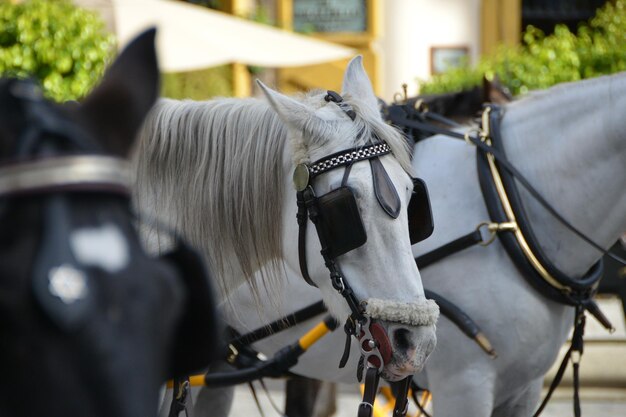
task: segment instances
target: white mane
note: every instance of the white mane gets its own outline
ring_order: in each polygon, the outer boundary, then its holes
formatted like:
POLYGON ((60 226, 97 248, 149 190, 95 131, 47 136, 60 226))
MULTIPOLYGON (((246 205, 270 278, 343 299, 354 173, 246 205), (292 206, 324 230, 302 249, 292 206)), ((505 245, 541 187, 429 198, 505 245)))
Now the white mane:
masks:
MULTIPOLYGON (((155 106, 144 124, 135 156, 137 168, 137 188, 141 210, 165 221, 208 257, 213 272, 224 292, 230 290, 227 275, 241 272, 252 287, 254 294, 259 295, 252 276, 263 265, 264 285, 270 288, 283 276, 281 230, 283 215, 293 215, 295 223, 295 213, 282 213, 284 198, 296 198, 289 190, 283 190, 284 178, 291 175, 291 167, 283 166, 284 149, 288 144, 287 129, 267 102, 254 99, 222 99, 200 102, 163 99, 155 106)), ((406 142, 399 132, 382 121, 379 115, 347 98, 357 114, 354 127, 355 146, 361 146, 376 140, 375 135, 387 142, 403 168, 411 173, 410 155, 406 142)), ((307 150, 303 143, 290 143, 294 161, 307 158, 307 150)), ((310 144, 322 147, 328 140, 319 130, 311 129, 318 132, 318 137, 311 138, 310 144)), ((311 94, 300 99, 305 103, 313 100, 311 94)))

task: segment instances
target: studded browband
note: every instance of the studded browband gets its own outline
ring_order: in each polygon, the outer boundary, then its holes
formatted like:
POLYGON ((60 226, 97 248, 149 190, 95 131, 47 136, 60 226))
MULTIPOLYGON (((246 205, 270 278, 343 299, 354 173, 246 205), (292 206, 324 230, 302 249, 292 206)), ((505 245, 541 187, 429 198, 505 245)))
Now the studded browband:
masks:
POLYGON ((338 167, 350 165, 356 162, 373 158, 378 156, 382 156, 390 153, 391 149, 387 143, 383 142, 378 142, 373 144, 341 151, 322 158, 310 164, 298 164, 294 171, 293 177, 294 185, 297 191, 303 191, 315 177, 333 169, 338 167))
POLYGON ((74 156, 52 157, 7 165, 0 167, 0 197, 39 193, 46 193, 62 191, 104 191, 126 195, 130 195, 130 189, 133 177, 129 162, 123 159, 105 156, 81 155, 74 156))

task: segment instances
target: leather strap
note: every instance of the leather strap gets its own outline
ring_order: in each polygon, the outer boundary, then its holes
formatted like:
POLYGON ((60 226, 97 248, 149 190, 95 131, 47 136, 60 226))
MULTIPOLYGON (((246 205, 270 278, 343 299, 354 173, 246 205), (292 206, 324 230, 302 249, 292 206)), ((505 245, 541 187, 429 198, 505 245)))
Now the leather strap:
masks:
POLYGON ((429 123, 412 120, 402 115, 390 114, 388 118, 389 121, 394 124, 401 127, 406 127, 420 131, 429 133, 433 135, 438 134, 455 137, 459 139, 464 139, 463 135, 456 136, 457 132, 453 132, 448 129, 439 127, 429 123), (455 135, 450 134, 454 133, 455 135))
POLYGON ((372 417, 373 413, 373 407, 378 389, 379 381, 379 374, 377 368, 366 367, 364 382, 364 390, 362 402, 359 404, 357 417, 372 417))
POLYGON ((308 271, 306 251, 306 235, 308 222, 307 211, 307 206, 303 191, 297 192, 297 205, 298 209, 297 216, 297 221, 299 226, 298 239, 299 265, 303 279, 310 285, 317 288, 317 286, 311 278, 308 271))
POLYGON ((400 199, 394 186, 379 158, 372 158, 370 161, 374 192, 379 204, 383 209, 391 218, 395 219, 399 216, 401 207, 400 199))
MULTIPOLYGON (((514 264, 519 268, 527 282, 532 286, 540 293, 553 301, 574 306, 586 297, 579 291, 583 291, 587 288, 578 284, 574 288, 578 289, 579 297, 573 298, 574 294, 569 294, 550 284, 537 272, 524 253, 517 240, 513 232, 503 232, 498 234, 499 239, 514 264)), ((491 220, 495 222, 500 222, 509 221, 502 206, 490 173, 484 154, 480 153, 477 156, 479 178, 482 192, 491 220)), ((602 262, 600 261, 594 265, 586 275, 591 277, 592 285, 601 274, 602 270, 602 262)), ((589 299, 591 295, 591 291, 587 291, 589 299)), ((559 283, 565 284, 565 282, 558 280, 559 283)))
POLYGON ((308 168, 310 177, 309 182, 319 175, 338 167, 353 164, 357 162, 388 154, 391 153, 391 149, 386 142, 377 142, 370 145, 350 149, 337 152, 320 159, 310 164, 308 168))
POLYGON ((444 297, 437 293, 428 289, 424 289, 426 298, 434 300, 440 308, 440 312, 461 330, 467 336, 472 339, 488 354, 493 357, 498 356, 495 350, 476 322, 466 313, 456 305, 444 297))
POLYGON ((396 386, 395 393, 396 399, 393 412, 393 417, 402 417, 406 416, 408 409, 408 401, 409 389, 413 378, 414 377, 410 376, 394 384, 396 386))
POLYGON ((52 157, 45 157, 29 161, 10 164, 0 166, 0 197, 21 195, 48 194, 62 192, 71 192, 92 191, 117 193, 126 196, 130 195, 130 189, 132 181, 131 169, 128 161, 118 158, 104 156, 86 155, 73 155, 75 156, 52 157))
POLYGON ((433 250, 415 258, 416 265, 420 269, 424 268, 446 257, 482 242, 482 236, 478 230, 475 230, 467 234, 433 250))
POLYGON ((431 415, 426 411, 424 407, 420 402, 417 397, 417 392, 420 391, 425 391, 425 390, 421 388, 413 381, 411 383, 411 395, 414 402, 416 406, 421 413, 424 417, 431 417, 431 415))
POLYGON ((574 411, 575 417, 580 417, 579 384, 579 378, 578 374, 579 366, 579 362, 582 356, 584 339, 584 328, 586 323, 584 311, 581 307, 577 307, 575 319, 575 326, 571 344, 562 361, 543 401, 533 416, 538 417, 543 411, 555 390, 561 381, 568 363, 576 351, 577 357, 573 362, 574 379, 573 383, 574 393, 574 411))
POLYGON ((268 324, 251 331, 243 335, 237 337, 229 343, 235 346, 247 346, 272 335, 273 334, 292 327, 296 325, 326 312, 327 310, 322 300, 313 304, 312 304, 274 321, 268 324))
POLYGON ((352 337, 355 333, 354 324, 349 318, 344 325, 344 329, 346 336, 344 347, 344 351, 340 360, 338 367, 341 369, 345 367, 349 358, 350 354, 351 343, 352 337))
POLYGON ((187 416, 189 416, 189 410, 192 407, 188 407, 187 400, 191 401, 191 397, 189 396, 190 390, 190 384, 189 380, 186 376, 185 378, 175 379, 173 386, 173 396, 172 401, 168 415, 168 417, 179 417, 180 413, 184 411, 187 416))
MULTIPOLYGON (((621 264, 626 264, 625 260, 611 252, 603 249, 601 246, 592 241, 563 218, 532 186, 529 182, 506 158, 503 154, 493 147, 486 144, 476 137, 468 136, 467 139, 484 152, 493 154, 498 163, 508 171, 515 179, 519 181, 528 192, 543 206, 565 226, 571 230, 584 240, 603 254, 612 258, 621 264)), ((444 135, 455 139, 466 140, 466 136, 463 134, 446 129, 438 127, 428 123, 419 122, 400 115, 390 115, 389 121, 401 127, 409 127, 413 129, 425 131, 431 133, 444 135)), ((492 106, 492 108, 498 108, 498 106, 492 106)), ((495 129, 496 133, 499 130, 495 129)))
POLYGON ((532 196, 561 223, 592 246, 603 253, 607 252, 590 239, 560 215, 514 166, 509 162, 506 156, 500 133, 499 124, 501 114, 498 107, 493 107, 490 116, 490 129, 492 144, 491 146, 475 138, 470 139, 482 152, 494 155, 504 187, 516 216, 517 223, 532 251, 546 270, 560 282, 575 289, 585 290, 596 283, 601 277, 587 275, 581 279, 574 279, 568 276, 551 263, 546 257, 537 241, 532 228, 528 221, 517 187, 517 182, 523 185, 532 196))
POLYGON ((353 109, 351 105, 343 101, 343 98, 336 91, 328 90, 324 100, 328 102, 333 102, 337 104, 344 113, 353 121, 356 119, 356 113, 353 109))
MULTIPOLYGON (((364 160, 377 161, 372 164, 372 172, 375 179, 374 188, 378 187, 377 196, 381 205, 392 217, 397 217, 396 211, 400 210, 399 198, 389 178, 377 157, 391 152, 390 148, 386 143, 381 141, 368 146, 342 151, 321 159, 310 165, 299 165, 294 172, 294 183, 297 189, 297 219, 299 227, 298 245, 299 263, 301 273, 306 282, 313 286, 316 286, 309 274, 306 255, 306 230, 309 218, 315 226, 321 248, 321 255, 330 274, 330 278, 333 288, 339 292, 348 304, 351 314, 348 320, 355 324, 351 327, 344 326, 348 338, 340 364, 344 366, 347 362, 350 348, 350 335, 357 336, 356 325, 374 344, 367 352, 363 350, 361 345, 362 358, 367 357, 377 356, 379 364, 373 371, 376 375, 376 387, 378 383, 379 371, 385 365, 377 344, 381 344, 370 333, 371 323, 370 319, 365 313, 365 307, 361 304, 343 275, 335 260, 341 253, 339 249, 333 254, 328 241, 329 237, 324 230, 324 225, 319 221, 321 200, 316 197, 311 181, 318 175, 338 167, 346 166, 342 182, 345 186, 353 163, 364 160), (387 189, 391 186, 393 194, 387 189)), ((328 101, 340 102, 336 95, 329 92, 328 101)), ((389 346, 388 338, 384 336, 389 346)))

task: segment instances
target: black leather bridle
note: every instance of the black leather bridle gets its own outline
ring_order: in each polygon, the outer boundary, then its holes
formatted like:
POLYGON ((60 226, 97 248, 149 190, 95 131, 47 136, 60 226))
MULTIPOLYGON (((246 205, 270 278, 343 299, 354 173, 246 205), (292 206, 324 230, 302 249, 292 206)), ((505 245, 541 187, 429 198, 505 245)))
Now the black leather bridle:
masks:
POLYGON ((75 123, 71 123, 58 115, 51 105, 44 100, 38 87, 34 82, 26 80, 12 80, 8 88, 13 97, 19 100, 25 114, 25 127, 16 140, 14 159, 0 166, 0 201, 6 203, 11 199, 26 196, 43 196, 42 213, 44 223, 39 250, 34 262, 32 283, 34 296, 53 322, 63 330, 69 331, 81 326, 87 315, 83 314, 94 302, 90 276, 76 261, 67 239, 72 229, 71 223, 70 195, 77 192, 93 192, 117 195, 130 200, 131 170, 128 162, 119 158, 101 155, 102 151, 95 140, 75 123), (56 156, 57 150, 67 148, 76 149, 76 155, 56 156))
MULTIPOLYGON (((311 165, 299 164, 295 171, 294 178, 298 210, 297 217, 299 228, 299 237, 298 241, 299 261, 302 275, 306 282, 316 287, 308 272, 306 252, 306 233, 309 219, 316 227, 321 246, 321 253, 326 267, 329 271, 332 286, 345 299, 351 312, 344 328, 347 334, 359 338, 360 343, 368 343, 369 351, 364 351, 364 359, 377 358, 376 363, 365 361, 381 370, 384 365, 382 356, 379 351, 377 346, 369 346, 369 339, 376 343, 371 336, 369 326, 371 322, 366 313, 365 303, 358 299, 336 261, 336 257, 345 252, 365 243, 364 239, 360 238, 353 240, 353 244, 336 250, 319 214, 324 206, 324 196, 317 197, 313 188, 312 181, 319 175, 340 167, 349 167, 354 163, 361 161, 370 160, 389 153, 390 149, 386 143, 381 142, 364 147, 346 150, 322 159, 311 165), (360 337, 362 331, 364 336, 360 337)), ((349 203, 338 203, 334 200, 330 205, 340 205, 344 220, 350 219, 360 221, 360 216, 358 212, 354 212, 355 206, 349 203)), ((348 226, 337 233, 342 234, 349 234, 355 232, 348 226)), ((347 193, 342 186, 336 193, 347 193)), ((348 195, 343 199, 348 199, 354 196, 348 195)), ((347 359, 342 359, 342 367, 347 359)), ((347 177, 344 175, 344 188, 347 177)))
MULTIPOLYGON (((346 183, 353 164, 363 161, 370 161, 377 199, 385 212, 392 218, 397 218, 400 212, 400 200, 383 166, 378 158, 391 152, 389 145, 382 141, 365 146, 341 151, 323 158, 311 164, 299 164, 294 171, 294 182, 298 207, 297 218, 299 229, 298 249, 301 274, 307 283, 316 286, 308 274, 306 252, 306 232, 309 219, 315 226, 321 246, 321 253, 326 267, 329 271, 332 286, 346 300, 351 312, 344 326, 346 334, 346 343, 339 367, 344 367, 348 359, 352 335, 357 338, 361 352, 357 379, 365 383, 364 396, 358 410, 359 417, 368 417, 372 415, 374 401, 382 369, 391 358, 391 344, 382 326, 372 321, 366 310, 366 303, 358 299, 336 261, 337 257, 364 244, 367 239, 355 199, 346 183), (340 188, 318 197, 314 191, 313 182, 317 176, 342 167, 346 167, 340 188)), ((400 384, 400 390, 393 415, 399 417, 406 414, 408 404, 407 397, 411 377, 407 377, 400 384)), ((356 114, 349 104, 345 103, 339 94, 329 91, 325 99, 338 105, 351 120, 355 120, 356 114)), ((428 237, 432 232, 432 218, 427 192, 425 190, 427 209, 422 211, 429 219, 426 233, 411 233, 412 236, 428 237)))

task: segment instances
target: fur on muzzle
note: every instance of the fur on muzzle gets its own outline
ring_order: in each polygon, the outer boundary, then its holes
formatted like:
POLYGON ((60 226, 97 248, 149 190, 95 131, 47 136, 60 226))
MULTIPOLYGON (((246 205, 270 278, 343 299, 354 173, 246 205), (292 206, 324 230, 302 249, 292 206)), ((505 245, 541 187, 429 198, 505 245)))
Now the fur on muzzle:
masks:
POLYGON ((417 303, 397 302, 379 299, 371 298, 367 300, 367 313, 371 318, 415 326, 429 326, 435 324, 439 316, 439 306, 432 300, 427 300, 417 303))

